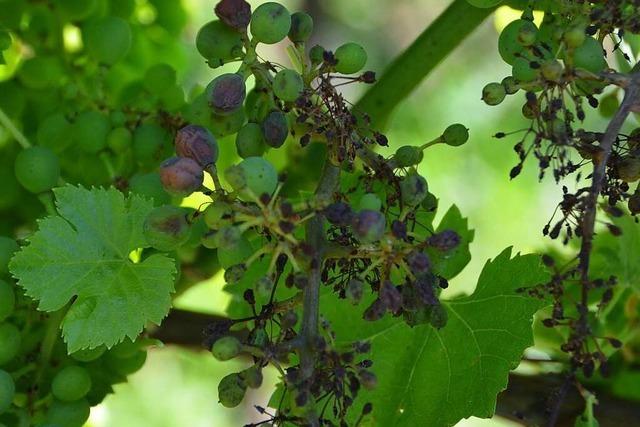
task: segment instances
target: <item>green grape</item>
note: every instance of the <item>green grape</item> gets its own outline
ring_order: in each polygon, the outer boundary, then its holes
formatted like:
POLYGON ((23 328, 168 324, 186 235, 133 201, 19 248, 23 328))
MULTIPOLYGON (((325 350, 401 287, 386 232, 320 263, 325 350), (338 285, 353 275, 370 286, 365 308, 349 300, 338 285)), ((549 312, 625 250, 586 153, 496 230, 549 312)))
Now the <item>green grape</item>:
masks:
POLYGON ((263 155, 266 149, 264 138, 261 127, 255 123, 248 123, 238 131, 235 142, 237 153, 241 158, 255 157, 259 157, 263 155))
POLYGON ((196 37, 196 47, 198 51, 207 61, 211 67, 215 68, 223 65, 228 62, 241 57, 243 50, 243 44, 241 34, 218 20, 214 20, 204 25, 199 31, 196 37))
POLYGON ((78 148, 87 153, 96 153, 107 147, 107 136, 110 129, 110 121, 107 116, 97 111, 90 110, 82 113, 76 118, 73 127, 73 139, 78 148))
POLYGON ((360 200, 357 206, 357 210, 380 210, 382 206, 382 202, 376 194, 372 193, 365 193, 360 200))
POLYGON ((421 204, 421 207, 428 212, 435 212, 438 206, 438 200, 435 195, 429 192, 421 204))
POLYGON ((72 365, 64 368, 57 373, 53 378, 51 387, 53 396, 61 401, 68 402, 79 400, 85 396, 91 388, 91 379, 87 370, 79 366, 72 365))
POLYGON ((295 43, 305 42, 309 39, 313 31, 313 21, 312 17, 308 14, 304 12, 297 12, 291 15, 291 26, 288 35, 289 39, 295 43))
POLYGON ((585 41, 587 37, 584 27, 573 27, 566 31, 563 36, 563 39, 567 47, 571 49, 576 48, 582 45, 585 41))
POLYGON ((245 384, 249 387, 255 389, 260 388, 263 382, 263 376, 261 366, 255 365, 241 372, 240 371, 240 375, 245 384))
POLYGON ((133 151, 135 159, 142 165, 155 165, 164 156, 165 150, 171 147, 170 141, 171 137, 163 128, 153 123, 146 123, 137 127, 133 135, 133 151))
POLYGON ((43 120, 38 128, 36 138, 39 145, 49 148, 56 152, 60 152, 69 146, 72 140, 69 136, 71 129, 71 125, 64 115, 60 113, 56 113, 43 120))
POLYGON ((146 218, 143 227, 143 232, 148 244, 159 251, 172 251, 186 242, 190 235, 190 228, 187 222, 185 213, 181 208, 169 205, 156 207, 146 218))
POLYGON ((284 39, 288 34, 291 27, 291 16, 288 10, 283 6, 274 2, 267 2, 257 7, 251 16, 250 29, 254 39, 262 43, 269 44, 274 44, 284 39))
POLYGON ((253 196, 258 197, 264 194, 272 194, 276 189, 278 182, 278 176, 275 168, 266 160, 260 157, 249 157, 241 161, 238 165, 232 166, 225 171, 225 177, 234 190, 238 192, 240 196, 246 199, 251 199, 253 196))
POLYGON ((469 134, 468 129, 463 125, 458 123, 450 125, 446 128, 442 136, 445 144, 452 146, 458 146, 462 145, 467 142, 469 138, 469 134))
POLYGON ((123 376, 128 376, 140 370, 146 361, 147 357, 147 352, 144 350, 138 350, 133 356, 126 358, 119 358, 115 357, 109 352, 105 355, 107 366, 116 373, 123 376))
POLYGON ((258 123, 264 120, 269 112, 275 108, 275 104, 273 99, 267 91, 254 89, 247 94, 244 108, 248 121, 258 123))
POLYGON ((124 359, 129 358, 135 356, 140 349, 140 343, 132 341, 128 336, 123 341, 113 347, 110 351, 110 355, 116 358, 120 358, 124 359))
POLYGON ((537 34, 538 30, 534 23, 533 25, 530 21, 526 21, 530 23, 520 26, 517 39, 519 44, 526 47, 533 45, 536 41, 537 34))
POLYGON ((287 117, 284 113, 278 110, 274 110, 268 114, 262 124, 262 130, 265 142, 268 146, 275 148, 281 147, 287 139, 289 132, 289 125, 287 117))
POLYGON ((214 230, 218 230, 226 226, 231 225, 231 221, 229 218, 230 212, 232 212, 232 207, 228 204, 222 201, 218 200, 211 204, 205 209, 204 214, 204 219, 206 224, 209 228, 214 230))
POLYGON ((617 93, 613 92, 605 96, 600 99, 598 107, 600 113, 603 117, 610 118, 614 116, 618 109, 620 104, 617 93))
POLYGON ((95 348, 87 349, 83 349, 70 354, 70 357, 75 360, 81 362, 90 362, 98 359, 104 354, 106 350, 106 346, 100 346, 95 348))
POLYGON ((8 316, 12 314, 15 306, 15 294, 12 286, 8 283, 6 281, 0 280, 0 322, 4 321, 8 316))
POLYGON ((505 89, 505 91, 507 95, 511 95, 516 93, 520 90, 517 80, 512 76, 506 76, 501 82, 501 83, 505 89))
POLYGON ((399 148, 395 153, 393 157, 395 162, 398 167, 407 167, 419 164, 423 159, 424 155, 422 150, 420 147, 407 145, 399 148))
POLYGON ((0 276, 4 275, 8 272, 8 268, 9 262, 13 255, 19 248, 17 242, 13 239, 4 236, 0 236, 0 276))
POLYGON ((120 17, 124 19, 128 19, 132 15, 135 10, 136 5, 135 0, 109 0, 109 14, 111 15, 120 17))
POLYGON ((145 174, 137 174, 132 177, 129 182, 129 188, 130 192, 144 196, 153 200, 155 206, 161 206, 170 203, 171 197, 164 189, 161 181, 160 176, 157 172, 153 172, 145 174))
POLYGON ((34 146, 21 151, 16 158, 15 163, 15 174, 17 179, 24 188, 33 193, 39 193, 49 190, 56 185, 60 176, 60 167, 58 157, 49 149, 44 147, 34 146))
POLYGON ((122 127, 126 124, 127 120, 127 116, 126 115, 123 111, 119 110, 115 110, 110 113, 109 118, 112 126, 115 127, 122 127))
POLYGON ((225 269, 242 262, 252 255, 253 250, 248 240, 243 236, 236 245, 218 249, 217 253, 218 261, 221 267, 225 269))
POLYGON ((90 16, 97 6, 97 0, 58 0, 57 5, 65 18, 71 21, 77 21, 82 20, 90 16))
POLYGON ((225 361, 230 360, 234 358, 239 355, 242 350, 242 344, 236 337, 230 336, 226 336, 216 340, 213 345, 211 351, 213 355, 217 360, 221 361, 225 361))
POLYGON ((21 335, 19 330, 14 325, 7 323, 2 323, 0 326, 0 366, 4 365, 14 359, 17 355, 20 349, 21 343, 21 335))
POLYGON ((50 407, 46 415, 46 422, 53 426, 60 427, 82 427, 88 419, 90 414, 90 406, 86 398, 72 402, 62 402, 55 399, 53 403, 50 407))
POLYGON ((416 173, 411 173, 403 178, 400 183, 401 196, 403 204, 410 207, 416 207, 424 200, 428 192, 428 185, 425 178, 416 173))
POLYGON ((64 75, 64 70, 57 57, 37 56, 24 61, 18 71, 18 76, 21 82, 29 89, 43 89, 58 84, 64 75))
POLYGON ((317 65, 322 63, 324 60, 324 54, 326 50, 325 48, 319 45, 314 45, 309 51, 309 58, 313 65, 317 65))
POLYGON ((143 82, 144 87, 152 94, 160 94, 176 83, 177 78, 175 69, 169 65, 164 63, 160 63, 153 66, 148 69, 147 70, 144 77, 143 82))
POLYGON ((594 73, 598 73, 604 70, 607 65, 607 63, 604 57, 603 49, 601 43, 597 40, 588 36, 582 45, 574 49, 572 54, 573 64, 576 68, 581 68, 594 73))
POLYGON ((124 19, 113 16, 108 16, 90 23, 83 31, 83 36, 85 44, 85 49, 88 55, 97 61, 109 65, 113 65, 124 57, 130 49, 132 41, 132 34, 130 26, 124 19))
POLYGON ((362 70, 367 62, 367 54, 363 47, 356 43, 346 43, 337 48, 334 55, 337 62, 335 67, 336 71, 343 74, 353 74, 362 70))
POLYGON ((0 370, 0 414, 4 413, 11 407, 15 393, 15 384, 13 379, 11 375, 7 372, 3 370, 0 370))
POLYGON ((166 110, 170 112, 174 112, 182 108, 185 104, 185 96, 184 91, 182 87, 176 84, 167 87, 164 91, 162 91, 159 97, 161 104, 164 108, 166 110))
POLYGON ((226 376, 221 380, 218 386, 218 394, 220 403, 227 408, 237 407, 242 401, 246 392, 247 386, 241 376, 237 372, 226 376))
POLYGON ((118 127, 113 129, 107 134, 106 141, 108 147, 115 153, 122 153, 126 151, 131 147, 133 138, 131 133, 128 128, 122 127, 118 127))
POLYGON ((535 25, 530 21, 522 19, 513 21, 505 27, 499 37, 498 44, 499 52, 503 60, 508 64, 513 65, 516 58, 526 54, 526 52, 519 40, 520 31, 525 27, 533 27, 535 30, 535 25))
POLYGON ((488 105, 494 106, 499 104, 505 99, 506 95, 505 89, 502 84, 494 82, 488 84, 483 88, 482 95, 482 100, 488 105))
POLYGON ((243 107, 238 109, 238 110, 229 115, 221 115, 213 114, 210 118, 210 129, 216 138, 220 138, 237 133, 242 127, 245 124, 246 118, 243 107))
POLYGON ((516 58, 513 62, 512 72, 512 76, 520 83, 528 83, 536 80, 538 76, 538 72, 530 66, 530 61, 526 59, 522 58, 516 58))
POLYGON ((273 90, 275 95, 280 99, 286 102, 292 102, 298 99, 304 90, 304 84, 301 75, 295 71, 290 69, 283 69, 276 74, 273 81, 273 90))
POLYGON ((632 155, 626 155, 621 158, 616 165, 616 171, 619 178, 627 183, 631 183, 640 180, 640 158, 632 155))

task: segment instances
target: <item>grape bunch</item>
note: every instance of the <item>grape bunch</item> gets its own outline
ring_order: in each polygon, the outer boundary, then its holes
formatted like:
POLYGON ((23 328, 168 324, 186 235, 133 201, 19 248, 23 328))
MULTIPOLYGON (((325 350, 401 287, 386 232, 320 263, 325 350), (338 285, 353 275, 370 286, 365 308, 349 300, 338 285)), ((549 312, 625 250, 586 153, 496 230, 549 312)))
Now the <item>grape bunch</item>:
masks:
MULTIPOLYGON (((184 114, 185 125, 174 134, 174 155, 160 163, 160 179, 166 192, 180 198, 199 191, 210 198, 200 209, 185 209, 166 204, 157 207, 146 219, 144 230, 147 239, 158 251, 179 251, 193 243, 215 254, 229 290, 241 302, 230 311, 238 316, 209 326, 204 345, 222 362, 246 353, 252 357, 252 366, 226 376, 218 386, 220 404, 231 408, 241 403, 248 388, 260 387, 263 368, 272 364, 281 374, 281 396, 273 414, 263 407, 256 407, 266 423, 304 425, 345 423, 360 390, 375 387, 374 361, 365 357, 371 347, 366 341, 339 346, 329 323, 316 318, 320 285, 358 307, 364 319, 374 322, 388 313, 402 318, 410 325, 429 324, 439 329, 447 323, 447 313, 437 295, 449 285, 441 264, 462 242, 455 230, 434 230, 431 224, 439 203, 417 168, 427 148, 439 144, 455 147, 466 143, 470 135, 463 124, 453 124, 434 140, 421 145, 405 145, 387 159, 375 153, 375 147, 389 145, 386 137, 372 128, 366 114, 351 108, 339 89, 347 83, 375 83, 375 73, 365 70, 367 53, 358 43, 346 43, 331 51, 319 45, 306 45, 313 31, 313 19, 304 12, 291 13, 279 3, 267 2, 253 10, 245 0, 221 0, 214 9, 217 19, 205 24, 196 35, 196 47, 211 68, 238 62, 238 71, 216 75, 184 114), (319 177, 296 183, 300 166, 292 163, 280 172, 269 160, 272 150, 285 150, 319 154, 325 161, 319 177), (260 44, 277 44, 287 38, 291 44, 287 49, 292 67, 263 60, 257 52, 260 44), (234 140, 239 162, 219 169, 219 158, 230 150, 234 140), (297 191, 306 184, 318 184, 315 190, 297 191), (206 187, 206 174, 211 177, 212 186, 206 187)), ((361 419, 372 413, 371 403, 361 408, 361 419)))
POLYGON ((597 221, 613 236, 621 236, 622 230, 613 222, 629 213, 634 216, 640 213, 640 127, 627 132, 623 127, 628 114, 637 109, 638 89, 638 64, 634 66, 624 44, 626 35, 638 33, 638 13, 640 5, 637 1, 605 2, 563 1, 552 4, 544 13, 544 17, 539 27, 533 20, 534 2, 530 2, 520 18, 508 24, 499 35, 499 54, 506 63, 512 66, 512 73, 501 81, 486 84, 481 97, 487 105, 499 105, 509 95, 524 92, 522 115, 530 123, 524 130, 512 132, 500 132, 495 135, 499 139, 518 134, 519 139, 514 148, 520 162, 509 173, 512 179, 521 173, 524 162, 532 155, 538 164, 541 180, 550 168, 557 183, 572 175, 576 177, 576 191, 564 184, 562 199, 552 217, 542 230, 544 235, 568 245, 574 238, 580 241, 579 254, 562 265, 550 256, 545 256, 545 263, 554 273, 551 281, 539 287, 522 290, 534 296, 553 298, 553 308, 543 322, 543 326, 568 329, 561 351, 567 355, 570 363, 569 380, 574 381, 580 372, 587 380, 598 370, 603 377, 610 374, 608 356, 623 344, 614 337, 599 336, 596 331, 598 313, 613 302, 617 281, 616 277, 594 277, 590 267, 597 221), (588 129, 585 123, 588 113, 595 109, 611 121, 605 129, 588 129), (597 218, 598 210, 602 210, 611 220, 597 218), (570 296, 577 283, 580 287, 579 295, 570 296), (620 101, 620 91, 626 92, 620 101))

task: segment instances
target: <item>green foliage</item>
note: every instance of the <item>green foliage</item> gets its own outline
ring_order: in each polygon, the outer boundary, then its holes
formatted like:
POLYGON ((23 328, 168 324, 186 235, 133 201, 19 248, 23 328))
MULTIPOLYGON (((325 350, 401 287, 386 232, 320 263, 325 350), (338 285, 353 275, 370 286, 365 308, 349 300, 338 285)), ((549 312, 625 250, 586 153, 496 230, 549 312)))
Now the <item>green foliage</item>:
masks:
POLYGON ((142 233, 142 225, 152 207, 150 202, 138 196, 125 197, 116 190, 95 189, 90 191, 80 187, 66 186, 55 190, 56 199, 59 216, 49 216, 39 222, 39 230, 29 238, 29 245, 23 248, 13 259, 10 266, 11 271, 27 294, 37 300, 41 311, 58 311, 73 300, 62 324, 62 331, 70 353, 83 348, 103 345, 112 346, 126 337, 135 338, 147 322, 159 323, 169 310, 175 268, 172 259, 158 254, 152 254, 135 264, 128 257, 132 251, 149 246, 142 233))
POLYGON ((365 322, 343 303, 325 300, 326 314, 332 321, 337 334, 345 342, 364 340, 371 342, 378 384, 370 396, 363 396, 360 405, 369 400, 375 401, 373 417, 377 425, 414 425, 449 426, 468 416, 490 417, 495 409, 496 395, 506 387, 509 371, 517 365, 524 349, 532 344, 531 317, 547 302, 517 293, 517 288, 535 285, 548 279, 539 257, 531 255, 511 257, 511 250, 507 250, 486 264, 473 295, 442 303, 448 313, 448 324, 439 331, 427 325, 410 328, 397 319, 387 318, 374 324, 365 322))

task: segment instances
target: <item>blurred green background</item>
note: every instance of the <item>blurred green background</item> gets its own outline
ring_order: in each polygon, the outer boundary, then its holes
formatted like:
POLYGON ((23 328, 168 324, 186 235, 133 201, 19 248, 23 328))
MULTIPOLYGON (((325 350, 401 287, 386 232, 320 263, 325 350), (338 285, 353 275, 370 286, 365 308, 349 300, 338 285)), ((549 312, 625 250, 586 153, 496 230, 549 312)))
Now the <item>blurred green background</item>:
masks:
MULTIPOLYGON (((513 246, 516 252, 532 252, 544 245, 541 230, 551 215, 562 191, 549 179, 538 185, 536 164, 528 163, 518 180, 509 181, 508 172, 518 162, 512 148, 516 140, 491 138, 495 132, 519 129, 527 125, 519 114, 523 95, 508 98, 500 107, 487 107, 480 99, 481 88, 490 81, 499 81, 510 72, 500 59, 496 49, 498 31, 519 14, 502 7, 456 49, 416 91, 398 107, 387 133, 390 141, 389 154, 401 145, 423 143, 437 137, 450 123, 461 122, 471 129, 470 143, 456 149, 438 145, 427 150, 420 171, 428 178, 431 191, 441 199, 440 215, 452 204, 458 205, 477 233, 471 246, 472 260, 464 272, 451 282, 450 293, 472 292, 483 264, 506 247, 513 246)), ((275 377, 247 399, 241 408, 229 411, 217 403, 217 382, 236 362, 219 363, 206 353, 168 346, 150 350, 147 364, 125 384, 117 386, 116 393, 92 411, 89 425, 93 427, 130 427, 136 426, 161 427, 238 426, 258 420, 253 404, 266 405, 275 377)), ((449 4, 449 0, 281 0, 290 11, 305 10, 315 17, 316 31, 312 41, 332 50, 344 41, 356 41, 365 46, 369 54, 368 69, 381 73, 389 62, 407 46, 449 4)), ((179 78, 187 94, 196 85, 205 85, 221 71, 208 68, 194 48, 195 35, 201 25, 213 18, 214 0, 174 0, 182 2, 185 20, 187 24, 181 38, 181 49, 166 54, 179 72, 179 78)), ((229 298, 222 292, 223 278, 215 277, 189 290, 176 300, 177 307, 210 313, 223 313, 229 298)), ((284 63, 288 62, 281 43, 264 49, 263 56, 284 63)), ((458 426, 509 426, 514 424, 501 420, 471 420, 462 421, 458 426)), ((147 19, 152 10, 145 0, 137 0, 141 19, 147 19)), ((363 88, 349 85, 348 97, 355 102, 363 88)), ((234 150, 233 145, 228 145, 221 150, 234 150)), ((262 2, 250 1, 254 6, 262 2)))

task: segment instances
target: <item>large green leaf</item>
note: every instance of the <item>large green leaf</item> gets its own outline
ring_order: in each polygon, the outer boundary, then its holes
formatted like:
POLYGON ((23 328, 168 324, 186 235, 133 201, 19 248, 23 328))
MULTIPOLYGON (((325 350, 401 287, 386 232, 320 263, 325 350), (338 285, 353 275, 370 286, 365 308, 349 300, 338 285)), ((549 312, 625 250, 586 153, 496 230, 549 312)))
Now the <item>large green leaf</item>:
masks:
POLYGON ((388 317, 378 322, 365 322, 342 302, 330 300, 331 296, 326 296, 322 308, 324 314, 330 319, 340 341, 369 340, 372 344, 373 370, 378 378, 378 386, 373 392, 361 392, 357 404, 372 401, 374 406, 373 424, 377 426, 452 426, 461 419, 472 416, 489 417, 494 413, 497 393, 506 388, 509 371, 517 366, 524 350, 532 344, 532 320, 535 312, 546 305, 546 301, 530 298, 516 291, 519 287, 531 286, 548 280, 549 276, 541 264, 540 257, 533 255, 511 257, 511 250, 507 249, 484 267, 474 295, 445 302, 449 321, 440 331, 426 325, 409 328, 401 319, 388 317))
POLYGON ((29 244, 15 255, 9 268, 28 295, 38 301, 38 309, 45 311, 57 311, 72 302, 62 324, 63 335, 70 353, 85 347, 112 346, 127 336, 134 340, 147 322, 159 323, 169 311, 176 270, 172 259, 164 255, 154 254, 137 263, 130 261, 129 254, 134 250, 148 246, 142 232, 144 219, 153 207, 151 202, 138 196, 126 198, 116 189, 85 189, 81 187, 67 186, 54 190, 59 216, 51 216, 39 221, 39 230, 29 238, 29 244))

